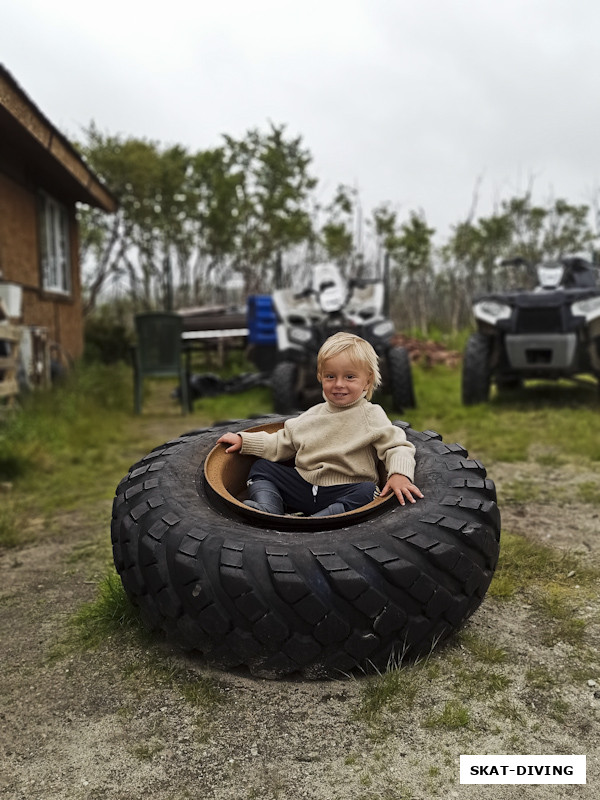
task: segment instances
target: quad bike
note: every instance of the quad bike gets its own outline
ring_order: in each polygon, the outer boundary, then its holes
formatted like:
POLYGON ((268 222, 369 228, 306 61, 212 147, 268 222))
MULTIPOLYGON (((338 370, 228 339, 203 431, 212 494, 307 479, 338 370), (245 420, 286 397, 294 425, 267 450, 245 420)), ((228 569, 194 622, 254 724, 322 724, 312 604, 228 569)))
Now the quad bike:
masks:
POLYGON ((581 257, 565 257, 556 261, 543 262, 536 267, 521 258, 503 261, 500 265, 517 267, 523 275, 537 276, 537 285, 530 290, 523 289, 500 293, 493 293, 477 298, 473 308, 478 330, 468 339, 463 358, 462 385, 462 400, 465 405, 488 401, 492 380, 500 390, 520 387, 524 379, 538 378, 545 379, 573 378, 589 372, 600 382, 600 286, 597 267, 581 257))
POLYGON ((273 303, 277 316, 277 363, 272 373, 271 380, 275 412, 283 414, 305 409, 321 399, 321 389, 316 377, 318 351, 328 337, 338 331, 350 331, 370 342, 379 356, 384 389, 390 392, 394 408, 398 411, 416 406, 410 361, 406 349, 392 344, 394 329, 393 323, 383 315, 384 286, 380 280, 353 280, 346 282, 335 265, 323 262, 313 268, 311 285, 298 294, 289 289, 274 291, 273 303))

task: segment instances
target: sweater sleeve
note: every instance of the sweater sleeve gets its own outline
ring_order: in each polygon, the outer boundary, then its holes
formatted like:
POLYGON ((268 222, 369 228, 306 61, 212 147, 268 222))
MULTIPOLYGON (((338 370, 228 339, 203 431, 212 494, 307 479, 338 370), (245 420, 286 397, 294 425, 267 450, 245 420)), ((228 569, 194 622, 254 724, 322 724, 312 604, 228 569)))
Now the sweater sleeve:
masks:
POLYGON ((415 463, 415 446, 407 440, 405 433, 401 428, 393 425, 381 407, 374 404, 371 408, 371 423, 376 430, 377 436, 373 443, 379 459, 385 464, 388 478, 393 474, 401 474, 414 481, 415 463))
POLYGON ((283 428, 273 433, 269 433, 262 431, 252 433, 246 432, 239 432, 242 439, 242 447, 240 452, 245 455, 254 455, 272 461, 284 461, 295 456, 296 450, 287 421, 283 428))

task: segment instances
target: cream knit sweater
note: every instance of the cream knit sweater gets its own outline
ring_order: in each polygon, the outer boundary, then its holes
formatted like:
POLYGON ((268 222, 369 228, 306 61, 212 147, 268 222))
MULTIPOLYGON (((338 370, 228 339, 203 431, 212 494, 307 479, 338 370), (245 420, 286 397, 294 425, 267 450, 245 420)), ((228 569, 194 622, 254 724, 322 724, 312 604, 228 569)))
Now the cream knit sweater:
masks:
POLYGON ((255 455, 271 461, 283 461, 295 457, 295 467, 301 477, 313 485, 324 486, 370 481, 378 483, 377 460, 384 462, 388 477, 395 473, 403 474, 413 481, 415 465, 415 447, 407 440, 403 430, 393 425, 381 407, 362 398, 347 407, 336 406, 328 401, 314 406, 299 416, 287 420, 282 429, 273 433, 261 432, 249 433, 241 432, 242 442, 241 453, 255 455))

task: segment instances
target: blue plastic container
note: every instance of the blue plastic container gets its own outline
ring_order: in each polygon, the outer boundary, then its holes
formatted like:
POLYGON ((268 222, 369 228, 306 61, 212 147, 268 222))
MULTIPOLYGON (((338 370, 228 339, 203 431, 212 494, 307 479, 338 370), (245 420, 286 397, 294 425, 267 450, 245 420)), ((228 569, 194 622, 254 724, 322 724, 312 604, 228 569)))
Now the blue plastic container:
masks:
POLYGON ((277 319, 273 304, 271 295, 250 295, 247 299, 247 311, 248 343, 258 345, 276 345, 277 341, 276 327, 277 323, 277 319))

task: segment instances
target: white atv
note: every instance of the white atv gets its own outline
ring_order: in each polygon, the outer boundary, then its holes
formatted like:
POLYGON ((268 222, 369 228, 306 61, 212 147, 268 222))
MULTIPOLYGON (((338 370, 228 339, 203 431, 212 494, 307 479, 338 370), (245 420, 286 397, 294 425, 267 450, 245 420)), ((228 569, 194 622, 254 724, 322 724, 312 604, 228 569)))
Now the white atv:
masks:
POLYGON ((535 277, 538 283, 532 288, 489 294, 476 298, 473 310, 478 330, 468 339, 463 359, 462 384, 462 401, 466 405, 488 401, 492 380, 501 389, 519 387, 524 379, 538 378, 547 379, 572 378, 586 373, 594 375, 600 384, 600 287, 597 268, 585 259, 577 257, 566 257, 559 260, 541 263, 534 269, 533 265, 521 258, 502 261, 499 265, 517 267, 522 278, 535 277))
POLYGON ((328 337, 339 330, 349 331, 369 341, 379 355, 384 391, 389 391, 396 411, 416 406, 409 357, 405 348, 392 345, 395 325, 383 315, 384 287, 381 280, 359 279, 346 282, 334 264, 322 263, 313 267, 311 285, 298 294, 290 289, 278 290, 273 293, 273 303, 277 316, 277 340, 278 360, 271 377, 271 381, 275 412, 285 414, 304 409, 321 399, 321 390, 316 378, 316 363, 318 350, 328 337))

